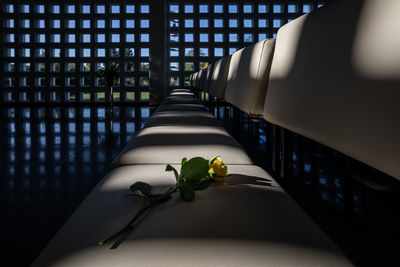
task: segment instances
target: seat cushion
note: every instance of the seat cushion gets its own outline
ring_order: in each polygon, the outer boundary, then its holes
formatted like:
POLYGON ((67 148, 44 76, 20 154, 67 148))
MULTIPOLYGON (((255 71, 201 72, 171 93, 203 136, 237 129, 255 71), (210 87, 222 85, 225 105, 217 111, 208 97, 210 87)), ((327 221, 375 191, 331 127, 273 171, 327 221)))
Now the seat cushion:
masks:
POLYGON ((145 127, 162 126, 174 125, 177 126, 179 125, 198 126, 221 127, 221 123, 217 120, 215 118, 212 114, 206 111, 158 111, 153 114, 146 122, 145 127))
POLYGON ((143 128, 128 144, 114 160, 111 165, 113 167, 124 165, 141 164, 153 164, 180 163, 183 157, 189 158, 198 156, 210 159, 215 156, 221 156, 227 164, 252 164, 251 160, 238 143, 228 134, 224 128, 220 127, 194 126, 157 126, 143 128))
POLYGON ((165 165, 140 165, 119 167, 108 173, 92 191, 33 263, 32 267, 45 266, 191 266, 351 266, 350 262, 318 227, 277 184, 272 178, 259 167, 249 165, 228 166, 230 175, 225 182, 211 185, 208 189, 196 192, 196 198, 193 203, 184 202, 175 194, 170 201, 152 209, 146 216, 116 249, 110 249, 111 243, 100 247, 96 243, 123 227, 144 204, 141 198, 125 198, 130 185, 138 180, 150 183, 154 186, 154 193, 162 193, 176 181, 171 172, 165 172, 165 165))
POLYGON ((207 112, 208 111, 206 107, 200 104, 194 103, 172 103, 170 104, 162 105, 161 104, 157 110, 158 111, 205 111, 207 112))

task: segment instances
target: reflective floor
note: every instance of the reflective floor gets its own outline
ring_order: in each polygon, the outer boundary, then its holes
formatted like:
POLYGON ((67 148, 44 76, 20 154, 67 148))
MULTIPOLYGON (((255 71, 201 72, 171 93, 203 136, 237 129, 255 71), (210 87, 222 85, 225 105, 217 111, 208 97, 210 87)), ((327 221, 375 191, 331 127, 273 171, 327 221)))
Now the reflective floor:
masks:
POLYGON ((1 217, 0 221, 2 250, 2 262, 8 262, 7 266, 26 266, 30 263, 87 194, 97 181, 106 171, 108 164, 141 127, 149 116, 149 109, 145 107, 78 107, 36 107, 6 108, 2 107, 0 111, 0 201, 1 217))

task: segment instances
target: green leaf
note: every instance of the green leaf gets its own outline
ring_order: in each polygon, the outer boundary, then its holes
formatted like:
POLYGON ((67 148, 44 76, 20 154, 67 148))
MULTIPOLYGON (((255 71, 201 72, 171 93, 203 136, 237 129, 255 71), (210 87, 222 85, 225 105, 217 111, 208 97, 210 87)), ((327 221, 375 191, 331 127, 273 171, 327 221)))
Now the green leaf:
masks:
POLYGON ((195 185, 199 184, 202 179, 208 176, 209 164, 208 160, 205 159, 200 157, 195 157, 186 162, 181 168, 181 176, 184 181, 192 185, 192 186, 195 185))
POLYGON ((206 189, 210 184, 212 182, 208 179, 204 179, 202 180, 201 180, 199 184, 197 184, 194 188, 195 191, 200 190, 206 189))
POLYGON ((195 192, 192 187, 188 184, 184 182, 180 182, 182 183, 179 183, 179 187, 181 196, 182 199, 188 202, 192 202, 194 200, 195 196, 195 192))
POLYGON ((182 159, 181 165, 183 165, 187 162, 187 158, 186 157, 182 159))
POLYGON ((169 164, 167 164, 165 172, 166 171, 173 171, 176 179, 178 182, 179 176, 177 170, 172 166, 169 164))
POLYGON ((138 181, 130 186, 130 191, 132 191, 132 194, 130 195, 136 195, 144 197, 148 197, 150 195, 151 189, 151 185, 148 184, 144 182, 138 181))

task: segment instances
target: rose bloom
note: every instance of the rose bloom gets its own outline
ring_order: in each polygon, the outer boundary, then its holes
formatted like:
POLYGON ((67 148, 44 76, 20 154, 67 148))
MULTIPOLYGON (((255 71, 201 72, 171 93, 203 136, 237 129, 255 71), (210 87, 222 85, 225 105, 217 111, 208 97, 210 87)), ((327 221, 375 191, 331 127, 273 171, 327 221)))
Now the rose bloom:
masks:
POLYGON ((210 172, 219 176, 225 177, 227 174, 227 167, 220 158, 221 157, 216 157, 212 164, 210 168, 210 172))

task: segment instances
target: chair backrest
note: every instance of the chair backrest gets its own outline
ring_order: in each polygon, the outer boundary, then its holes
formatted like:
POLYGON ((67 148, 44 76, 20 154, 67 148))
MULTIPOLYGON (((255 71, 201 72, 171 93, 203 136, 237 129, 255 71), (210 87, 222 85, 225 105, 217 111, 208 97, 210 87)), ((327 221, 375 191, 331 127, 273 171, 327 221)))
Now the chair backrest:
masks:
POLYGON ((236 51, 231 57, 225 91, 225 100, 245 112, 252 115, 262 115, 266 91, 268 86, 269 72, 271 65, 275 43, 275 39, 267 39, 236 51))
POLYGON ((193 86, 193 74, 194 73, 190 74, 189 78, 189 82, 190 86, 194 87, 193 86))
POLYGON ((400 49, 400 17, 397 13, 400 8, 400 1, 367 1, 334 1, 315 11, 299 18, 282 27, 278 32, 275 51, 265 105, 264 116, 266 120, 324 144, 396 178, 400 180, 400 49))
POLYGON ((205 72, 205 74, 203 86, 202 90, 206 92, 210 91, 209 90, 209 87, 212 74, 214 66, 214 63, 210 63, 212 64, 209 64, 205 72))
POLYGON ((224 98, 225 92, 226 83, 228 75, 230 60, 231 60, 231 56, 227 56, 220 59, 214 63, 214 66, 211 78, 210 77, 209 93, 213 96, 215 96, 222 99, 224 98))
POLYGON ((195 72, 193 75, 193 83, 192 81, 193 85, 191 85, 195 88, 198 88, 199 84, 199 72, 195 72))
POLYGON ((205 80, 206 70, 207 69, 200 69, 199 74, 199 78, 198 76, 199 82, 198 88, 201 90, 203 90, 205 80))

